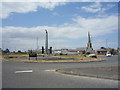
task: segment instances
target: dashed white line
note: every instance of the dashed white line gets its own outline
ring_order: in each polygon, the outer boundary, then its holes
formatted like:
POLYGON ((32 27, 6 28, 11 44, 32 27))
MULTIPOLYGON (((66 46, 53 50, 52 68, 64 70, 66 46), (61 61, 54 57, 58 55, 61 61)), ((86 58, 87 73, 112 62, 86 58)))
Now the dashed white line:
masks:
POLYGON ((44 70, 47 71, 51 71, 55 72, 57 70, 44 70))
POLYGON ((15 73, 32 73, 34 71, 32 70, 26 70, 22 71, 15 71, 15 73))

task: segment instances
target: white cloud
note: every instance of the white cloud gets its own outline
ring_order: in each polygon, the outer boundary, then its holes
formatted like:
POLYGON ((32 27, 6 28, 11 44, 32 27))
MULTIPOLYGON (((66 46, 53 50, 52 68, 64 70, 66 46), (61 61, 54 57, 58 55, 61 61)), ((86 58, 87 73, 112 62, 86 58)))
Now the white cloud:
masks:
MULTIPOLYGON (((71 42, 71 39, 76 39, 87 38, 87 35, 88 31, 90 32, 93 37, 98 37, 104 35, 106 35, 110 33, 117 33, 118 23, 118 17, 114 15, 113 15, 102 18, 89 18, 77 17, 73 19, 73 23, 70 23, 64 24, 60 26, 47 26, 47 29, 49 33, 49 36, 50 44, 57 48, 65 46, 74 47, 74 46, 68 44, 67 42, 71 42), (56 40, 57 38, 57 42, 56 40)), ((5 26, 7 27, 3 27, 3 44, 5 48, 8 46, 8 47, 12 46, 16 46, 22 48, 29 48, 34 47, 35 49, 36 41, 36 37, 38 37, 40 42, 40 45, 44 45, 45 37, 45 30, 44 32, 45 26, 32 27, 32 28, 19 27, 5 26), (7 46, 5 46, 6 44, 7 46)))
POLYGON ((96 13, 97 12, 101 11, 101 6, 100 2, 97 2, 89 6, 86 6, 82 7, 82 9, 88 12, 96 13))
POLYGON ((119 2, 119 0, 1 0, 4 2, 119 2))
POLYGON ((23 39, 19 38, 8 38, 4 39, 3 37, 3 40, 2 45, 3 43, 2 48, 4 49, 8 48, 13 51, 16 50, 25 50, 32 49, 36 49, 36 39, 30 40, 23 39))
POLYGON ((96 2, 92 4, 87 6, 84 6, 81 8, 87 12, 96 13, 98 12, 103 13, 107 10, 115 6, 114 4, 109 4, 105 6, 107 7, 103 8, 101 3, 100 2, 96 2))
POLYGON ((22 13, 35 12, 39 9, 37 8, 43 8, 51 10, 55 8, 57 6, 61 5, 65 5, 65 3, 63 2, 38 2, 40 3, 34 2, 3 2, 1 7, 1 5, 0 4, 0 8, 2 8, 2 13, 0 13, 0 18, 6 18, 10 16, 11 14, 16 13, 22 13))
MULTIPOLYGON (((0 14, 0 18, 6 18, 13 14, 14 13, 22 13, 35 12, 39 9, 37 8, 43 8, 47 9, 52 10, 56 7, 61 5, 65 5, 66 3, 64 2, 68 2, 68 0, 58 1, 59 2, 48 0, 47 1, 43 2, 45 1, 39 2, 26 2, 28 1, 24 2, 9 2, 5 1, 7 2, 4 1, 0 3, 1 4, 3 5, 0 5, 0 8, 2 8, 2 12, 0 14)), ((111 4, 106 6, 106 8, 102 8, 102 4, 101 6, 100 2, 96 2, 91 5, 90 6, 82 7, 82 9, 88 12, 96 13, 97 12, 103 12, 113 7, 114 5, 111 4)), ((55 14, 54 12, 53 14, 55 14)))

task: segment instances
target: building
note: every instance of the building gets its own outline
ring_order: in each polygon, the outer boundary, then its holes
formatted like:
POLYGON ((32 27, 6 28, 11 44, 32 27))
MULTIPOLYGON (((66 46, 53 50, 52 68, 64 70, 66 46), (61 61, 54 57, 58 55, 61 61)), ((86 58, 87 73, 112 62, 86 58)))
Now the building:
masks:
POLYGON ((117 49, 111 48, 107 48, 107 51, 111 53, 113 55, 118 55, 118 51, 119 52, 117 49))
POLYGON ((106 49, 100 49, 96 51, 96 54, 99 55, 106 55, 107 51, 106 49))
POLYGON ((77 50, 75 49, 69 49, 68 52, 68 54, 75 55, 73 54, 77 54, 77 50))
POLYGON ((78 54, 85 54, 86 52, 86 47, 82 47, 84 48, 78 48, 76 49, 78 54))
POLYGON ((55 50, 53 51, 53 55, 54 54, 67 55, 72 55, 77 54, 77 50, 75 49, 69 49, 63 48, 65 49, 55 50))

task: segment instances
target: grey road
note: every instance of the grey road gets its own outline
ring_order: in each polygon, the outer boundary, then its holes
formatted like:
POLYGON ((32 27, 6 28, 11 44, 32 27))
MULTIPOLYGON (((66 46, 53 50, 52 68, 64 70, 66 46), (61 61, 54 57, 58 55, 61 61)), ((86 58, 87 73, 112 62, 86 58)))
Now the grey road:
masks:
POLYGON ((117 80, 113 80, 105 79, 95 78, 80 76, 68 75, 55 72, 54 71, 55 69, 70 68, 77 68, 92 67, 101 66, 99 67, 117 66, 118 66, 118 57, 116 56, 112 56, 114 57, 107 57, 107 60, 105 61, 98 62, 80 63, 29 63, 7 62, 3 62, 2 67, 2 84, 3 88, 118 88, 118 82, 117 80), (20 73, 16 73, 16 71, 23 71, 20 73), (30 72, 23 72, 27 70, 30 70, 30 72))

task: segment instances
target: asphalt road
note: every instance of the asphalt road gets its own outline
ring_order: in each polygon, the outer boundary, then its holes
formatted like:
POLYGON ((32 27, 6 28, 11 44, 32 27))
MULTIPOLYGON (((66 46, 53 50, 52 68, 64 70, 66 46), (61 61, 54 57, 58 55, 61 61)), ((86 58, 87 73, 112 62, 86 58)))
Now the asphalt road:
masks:
POLYGON ((2 67, 2 87, 5 88, 118 88, 118 82, 117 80, 113 80, 105 79, 95 78, 80 76, 76 76, 63 74, 55 72, 54 71, 55 69, 70 68, 79 68, 94 67, 98 66, 103 67, 114 66, 118 66, 118 57, 116 56, 112 56, 114 57, 107 57, 108 60, 100 62, 96 62, 82 63, 29 63, 7 62, 3 62, 2 67), (24 71, 27 70, 31 70, 34 72, 28 72, 16 73, 16 71, 24 71))

